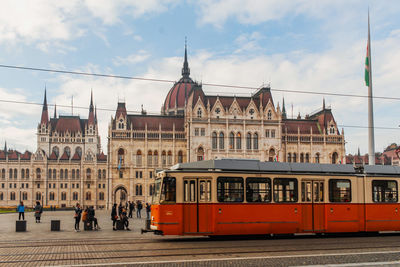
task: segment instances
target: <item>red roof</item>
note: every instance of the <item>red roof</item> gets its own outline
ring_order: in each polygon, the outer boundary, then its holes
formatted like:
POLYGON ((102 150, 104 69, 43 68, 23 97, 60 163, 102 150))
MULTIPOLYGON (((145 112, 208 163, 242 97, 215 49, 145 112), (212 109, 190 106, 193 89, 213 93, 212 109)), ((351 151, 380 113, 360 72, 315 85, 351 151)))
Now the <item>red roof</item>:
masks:
POLYGON ((50 156, 49 159, 52 160, 57 160, 57 156, 55 152, 53 151, 50 156))
POLYGON ((166 116, 161 115, 157 116, 151 115, 129 115, 128 117, 130 122, 132 123, 133 130, 145 130, 146 124, 148 130, 158 131, 161 124, 161 130, 166 131, 173 131, 173 125, 175 125, 175 131, 184 131, 184 118, 176 116, 166 116))
POLYGON ((76 151, 71 160, 80 160, 81 158, 77 152, 76 151))
POLYGON ((12 150, 10 151, 9 149, 8 154, 8 159, 11 160, 18 160, 18 155, 20 153, 15 150, 12 150))
POLYGON ((184 108, 185 104, 185 102, 188 98, 192 91, 194 86, 196 85, 191 78, 187 77, 189 78, 182 78, 176 83, 174 85, 170 90, 168 93, 164 102, 164 110, 168 115, 168 110, 171 109, 180 108, 184 108))
POLYGON ((0 150, 0 159, 4 160, 5 158, 6 160, 6 156, 4 151, 2 150, 0 150))
POLYGON ((64 133, 68 131, 68 132, 73 133, 81 132, 81 133, 85 132, 81 129, 83 129, 82 124, 84 124, 86 120, 82 120, 77 116, 61 116, 57 119, 51 119, 52 129, 54 129, 59 133, 64 133))
POLYGON ((28 151, 24 151, 26 152, 20 156, 20 159, 23 160, 30 160, 31 158, 32 153, 28 151))
POLYGON ((107 156, 103 154, 105 153, 102 152, 101 153, 97 155, 97 160, 100 161, 106 161, 107 160, 107 156))
POLYGON ((283 133, 286 133, 286 129, 288 134, 297 134, 299 129, 301 134, 311 134, 311 128, 313 134, 322 134, 321 130, 318 127, 318 121, 314 120, 284 120, 284 124, 282 125, 282 129, 283 133))
POLYGON ((67 153, 66 152, 65 150, 64 152, 60 158, 60 160, 69 160, 69 157, 67 153))

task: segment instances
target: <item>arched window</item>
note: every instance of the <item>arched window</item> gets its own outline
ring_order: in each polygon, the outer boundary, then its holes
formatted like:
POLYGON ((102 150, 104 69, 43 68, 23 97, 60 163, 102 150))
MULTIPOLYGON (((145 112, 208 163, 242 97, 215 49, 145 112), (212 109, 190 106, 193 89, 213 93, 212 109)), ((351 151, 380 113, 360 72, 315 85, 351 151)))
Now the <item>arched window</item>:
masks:
POLYGON ((54 192, 50 192, 49 195, 49 200, 54 200, 55 199, 55 195, 54 192))
POLYGON ((229 149, 234 149, 235 147, 234 133, 232 132, 230 132, 229 137, 229 149))
POLYGON ((68 179, 68 169, 65 169, 64 173, 65 175, 65 179, 68 179))
POLYGON ((80 158, 82 155, 82 148, 81 147, 77 147, 75 150, 75 154, 76 152, 79 156, 80 158))
POLYGON ((221 132, 219 134, 219 149, 223 150, 224 148, 224 134, 225 133, 221 132))
POLYGON ((4 196, 3 192, 0 192, 0 199, 1 201, 4 200, 4 196))
POLYGON ((338 162, 338 153, 336 152, 335 151, 332 155, 332 164, 337 164, 338 162))
POLYGON ((241 134, 239 131, 236 135, 236 148, 237 150, 241 150, 241 145, 242 141, 241 138, 241 134))
POLYGON ((76 178, 78 178, 79 180, 80 176, 80 171, 78 168, 76 171, 76 178))
POLYGON ((104 200, 104 192, 100 192, 99 195, 99 200, 104 200))
POLYGON ((304 163, 304 153, 301 153, 300 156, 300 162, 303 163, 304 163))
POLYGON ((10 195, 10 200, 15 200, 15 192, 11 192, 10 195))
POLYGON ((252 138, 251 133, 247 133, 246 140, 246 149, 249 150, 251 149, 251 140, 252 138))
POLYGON ((321 154, 317 153, 315 155, 315 163, 320 163, 320 155, 321 154))
POLYGON ((125 149, 121 148, 118 150, 118 164, 123 165, 124 163, 124 150, 125 149))
POLYGON ((25 169, 21 169, 21 179, 24 179, 25 177, 25 169))
POLYGON ((258 134, 256 133, 254 133, 253 138, 253 148, 254 150, 258 150, 259 146, 258 145, 258 134))
POLYGON ((14 169, 14 179, 17 179, 17 175, 18 173, 17 169, 14 169))
POLYGON ((156 166, 157 167, 159 163, 158 162, 158 152, 156 149, 153 154, 153 162, 154 166, 156 166))
POLYGON ((86 200, 91 200, 91 192, 86 192, 86 200))
POLYGON ((203 161, 204 159, 204 149, 201 147, 199 147, 197 151, 197 161, 203 161))
POLYGON ((25 173, 26 175, 26 179, 29 179, 29 169, 26 169, 25 173))
POLYGON ((51 179, 52 177, 52 169, 49 169, 48 172, 48 178, 51 179))
POLYGON ((166 151, 162 151, 162 166, 165 166, 166 164, 166 151))
POLYGON ((148 166, 152 166, 152 159, 153 155, 151 150, 148 151, 147 164, 148 166))
POLYGON ((86 177, 87 179, 91 179, 91 170, 92 169, 88 168, 86 170, 86 177))
POLYGON ((36 200, 39 201, 41 200, 41 193, 40 192, 36 192, 36 200))
POLYGON ((70 146, 69 148, 68 146, 64 148, 64 153, 66 153, 69 159, 70 157, 71 151, 70 146))
POLYGON ((61 200, 65 200, 64 201, 66 200, 66 196, 67 196, 66 192, 62 192, 61 195, 61 200))
POLYGON ((56 169, 53 169, 53 179, 54 179, 58 178, 56 176, 56 169))
POLYGON ((272 148, 269 150, 269 161, 271 162, 276 160, 275 150, 272 148))
POLYGON ((306 153, 305 156, 305 162, 307 163, 311 162, 310 161, 309 153, 306 153))
POLYGON ((291 153, 288 153, 287 162, 291 162, 292 160, 292 158, 291 153))
POLYGON ((36 170, 36 178, 39 179, 41 178, 41 170, 42 169, 38 168, 36 170))
POLYGON ((200 118, 202 117, 202 109, 200 108, 198 108, 197 113, 197 117, 200 118))
POLYGON ((293 162, 297 162, 297 154, 295 153, 293 153, 293 162))
POLYGON ((5 169, 3 168, 1 172, 1 178, 4 179, 5 179, 5 169))
POLYGON ((178 163, 183 163, 183 152, 180 150, 178 153, 178 163))
POLYGON ((214 132, 212 134, 212 149, 217 149, 217 134, 218 133, 214 132))
POLYGON ((75 169, 72 169, 72 177, 70 178, 75 179, 75 169))
POLYGON ((141 196, 142 194, 142 185, 138 184, 140 185, 136 185, 136 194, 137 196, 141 196))
POLYGON ((107 170, 103 169, 103 179, 106 179, 106 171, 107 170))
POLYGON ((98 173, 98 179, 101 179, 101 170, 99 168, 98 173))
POLYGON ((267 115, 267 120, 271 120, 272 118, 272 114, 271 110, 268 110, 267 115))
POLYGON ((14 169, 9 169, 9 179, 12 179, 13 175, 12 176, 13 170, 14 169))
POLYGON ((22 200, 27 200, 28 199, 28 195, 27 192, 23 192, 22 195, 22 200))
POLYGON ((141 166, 142 164, 142 155, 141 150, 138 150, 136 154, 136 164, 137 166, 141 166))
POLYGON ((172 152, 170 151, 168 151, 168 155, 167 159, 168 165, 172 165, 172 152))
POLYGON ((63 179, 64 177, 64 173, 63 169, 60 169, 60 179, 63 179))
POLYGON ((59 156, 59 149, 56 145, 55 148, 54 146, 52 150, 58 159, 59 156))
POLYGON ((73 200, 76 200, 74 201, 78 200, 78 192, 73 192, 73 200))

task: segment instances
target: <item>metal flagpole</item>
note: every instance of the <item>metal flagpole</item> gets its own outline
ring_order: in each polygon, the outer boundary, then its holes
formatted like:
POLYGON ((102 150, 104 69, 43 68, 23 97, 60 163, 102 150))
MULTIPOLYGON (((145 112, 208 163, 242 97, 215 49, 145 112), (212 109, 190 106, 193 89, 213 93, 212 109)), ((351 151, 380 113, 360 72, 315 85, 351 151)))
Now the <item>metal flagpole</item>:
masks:
POLYGON ((371 52, 370 31, 370 26, 369 9, 368 12, 368 52, 369 74, 368 96, 368 140, 369 140, 368 144, 369 150, 368 149, 369 155, 369 165, 375 165, 375 157, 374 136, 374 129, 373 110, 373 106, 372 85, 372 67, 371 52))

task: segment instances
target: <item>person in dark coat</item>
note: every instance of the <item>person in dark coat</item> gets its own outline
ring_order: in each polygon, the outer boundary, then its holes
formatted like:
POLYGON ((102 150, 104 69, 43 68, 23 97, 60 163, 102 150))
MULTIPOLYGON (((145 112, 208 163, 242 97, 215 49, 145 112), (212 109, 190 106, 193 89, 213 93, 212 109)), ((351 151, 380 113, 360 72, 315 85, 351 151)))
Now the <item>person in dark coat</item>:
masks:
POLYGON ((94 223, 94 228, 95 230, 99 230, 100 228, 98 224, 98 221, 96 217, 95 216, 95 211, 93 206, 90 206, 88 210, 88 219, 89 221, 94 223))
POLYGON ((113 222, 113 230, 118 230, 115 227, 116 223, 118 219, 117 210, 117 205, 118 204, 114 203, 112 208, 111 215, 111 219, 113 222))
POLYGON ((75 213, 74 215, 75 221, 75 225, 74 227, 76 232, 80 232, 79 225, 81 218, 82 210, 79 203, 78 202, 74 208, 75 213))
POLYGON ((120 215, 121 221, 122 221, 124 226, 127 231, 130 231, 129 227, 129 223, 127 215, 127 212, 125 208, 122 210, 121 217, 120 215))
POLYGON ((129 208, 129 218, 133 218, 133 215, 132 214, 135 209, 135 205, 133 201, 131 203, 130 201, 129 208))
POLYGON ((21 201, 17 208, 17 210, 19 214, 19 220, 21 220, 21 216, 23 220, 25 220, 24 215, 25 207, 22 201, 21 201))
POLYGON ((122 207, 123 209, 122 204, 122 203, 121 201, 118 207, 118 215, 121 216, 122 212, 122 207))
POLYGON ((138 200, 137 207, 137 218, 141 218, 141 209, 143 208, 142 204, 140 200, 138 200))
POLYGON ((37 200, 36 205, 34 208, 35 214, 36 223, 40 223, 41 215, 43 211, 42 205, 41 207, 39 200, 38 202, 37 200))
POLYGON ((151 210, 151 205, 148 203, 147 202, 145 208, 146 206, 146 210, 147 220, 151 219, 150 218, 151 210))

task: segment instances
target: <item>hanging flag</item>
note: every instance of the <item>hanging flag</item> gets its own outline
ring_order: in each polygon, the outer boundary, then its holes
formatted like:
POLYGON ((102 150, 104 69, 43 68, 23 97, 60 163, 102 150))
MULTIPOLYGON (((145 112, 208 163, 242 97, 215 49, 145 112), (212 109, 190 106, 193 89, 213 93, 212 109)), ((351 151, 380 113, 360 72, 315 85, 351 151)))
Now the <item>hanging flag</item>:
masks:
POLYGON ((370 75, 369 62, 370 62, 369 55, 369 41, 368 39, 367 50, 365 64, 365 80, 366 86, 369 86, 370 79, 370 75))
POLYGON ((122 169, 121 168, 122 162, 122 157, 119 158, 118 170, 122 169))

